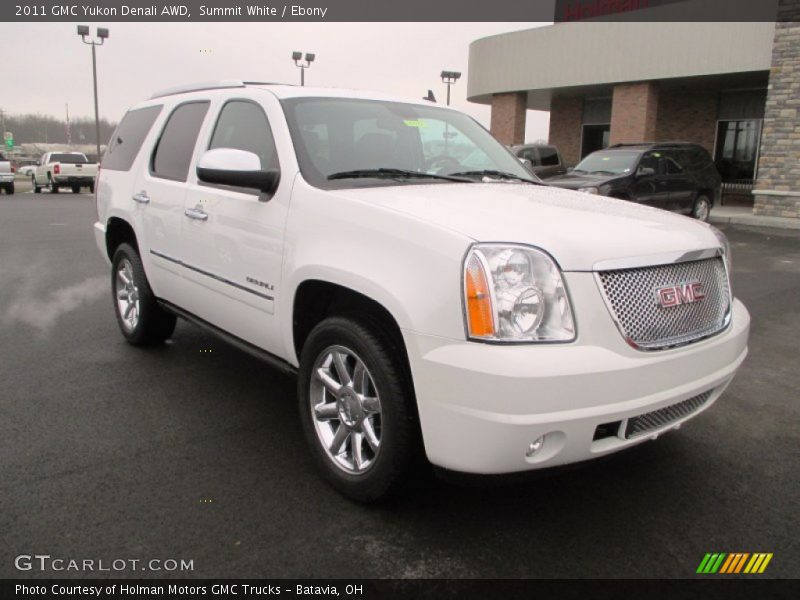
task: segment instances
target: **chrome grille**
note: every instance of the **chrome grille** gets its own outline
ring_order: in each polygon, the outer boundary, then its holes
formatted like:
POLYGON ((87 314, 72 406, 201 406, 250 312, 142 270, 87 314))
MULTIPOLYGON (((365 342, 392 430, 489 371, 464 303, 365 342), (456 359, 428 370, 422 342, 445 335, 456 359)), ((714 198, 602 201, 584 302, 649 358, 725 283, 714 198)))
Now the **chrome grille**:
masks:
POLYGON ((598 274, 607 302, 621 332, 627 341, 635 347, 648 350, 660 349, 685 344, 714 334, 724 329, 729 319, 731 296, 727 274, 722 257, 647 267, 602 271, 598 274), (662 287, 679 285, 699 280, 705 297, 700 301, 667 307, 661 306, 657 300, 656 290, 662 287))
POLYGON ((710 390, 703 393, 673 405, 632 418, 628 420, 624 435, 625 439, 631 439, 668 425, 697 411, 707 402, 714 390, 710 390))

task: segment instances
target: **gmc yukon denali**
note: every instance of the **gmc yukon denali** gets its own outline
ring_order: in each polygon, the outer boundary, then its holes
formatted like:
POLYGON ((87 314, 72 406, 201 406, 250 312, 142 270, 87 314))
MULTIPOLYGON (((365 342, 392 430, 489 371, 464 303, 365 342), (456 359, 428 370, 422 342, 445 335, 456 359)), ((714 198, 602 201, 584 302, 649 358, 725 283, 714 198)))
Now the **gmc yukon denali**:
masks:
POLYGON ((196 323, 277 367, 297 373, 297 394, 305 437, 321 474, 343 494, 361 501, 376 501, 394 492, 419 464, 418 452, 440 469, 478 474, 511 473, 588 460, 654 439, 705 411, 718 400, 746 356, 750 318, 746 309, 733 295, 730 282, 731 255, 724 235, 704 222, 631 202, 549 187, 534 180, 516 157, 470 117, 448 108, 359 92, 230 81, 164 91, 135 106, 123 117, 104 156, 96 190, 96 243, 110 264, 113 304, 122 334, 133 346, 157 345, 172 336, 177 316, 196 323))

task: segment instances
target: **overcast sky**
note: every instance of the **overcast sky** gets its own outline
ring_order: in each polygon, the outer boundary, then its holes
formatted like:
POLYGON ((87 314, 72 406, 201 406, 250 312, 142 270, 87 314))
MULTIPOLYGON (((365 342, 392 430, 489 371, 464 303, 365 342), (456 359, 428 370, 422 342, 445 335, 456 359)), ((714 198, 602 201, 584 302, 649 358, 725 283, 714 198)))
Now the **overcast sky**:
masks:
MULTIPOLYGON (((440 102, 445 102, 446 91, 438 76, 442 69, 461 71, 465 77, 452 88, 452 105, 469 113, 488 126, 490 109, 465 100, 469 42, 481 37, 541 25, 531 23, 90 23, 93 32, 96 25, 110 27, 110 39, 97 51, 100 115, 117 122, 127 107, 159 90, 184 83, 225 79, 244 79, 299 83, 299 71, 289 57, 293 50, 316 52, 317 60, 306 73, 306 85, 344 87, 380 91, 419 99, 431 88, 440 102)), ((8 113, 42 113, 63 117, 68 102, 71 117, 93 115, 90 47, 82 44, 72 23, 4 23, 0 25, 0 56, 4 57, 0 107, 8 113)), ((546 112, 528 111, 526 140, 547 139, 549 117, 546 112)))

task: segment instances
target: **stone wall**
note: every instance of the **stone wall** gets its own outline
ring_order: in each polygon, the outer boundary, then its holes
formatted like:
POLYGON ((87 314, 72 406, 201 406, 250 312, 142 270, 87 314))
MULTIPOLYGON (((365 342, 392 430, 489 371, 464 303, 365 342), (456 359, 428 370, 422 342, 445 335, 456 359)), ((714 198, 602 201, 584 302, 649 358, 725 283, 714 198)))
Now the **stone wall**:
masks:
POLYGON ((560 97, 556 96, 551 99, 549 134, 549 143, 557 146, 565 164, 572 166, 576 165, 580 160, 582 124, 583 97, 560 97))
POLYGON ((776 25, 771 68, 759 156, 758 174, 754 192, 755 199, 754 214, 758 215, 800 218, 800 6, 800 0, 780 0, 779 11, 779 21, 776 25))
POLYGON ((491 120, 490 131, 501 143, 508 145, 523 144, 525 140, 525 134, 527 103, 527 92, 511 92, 507 93, 494 94, 492 98, 491 120))

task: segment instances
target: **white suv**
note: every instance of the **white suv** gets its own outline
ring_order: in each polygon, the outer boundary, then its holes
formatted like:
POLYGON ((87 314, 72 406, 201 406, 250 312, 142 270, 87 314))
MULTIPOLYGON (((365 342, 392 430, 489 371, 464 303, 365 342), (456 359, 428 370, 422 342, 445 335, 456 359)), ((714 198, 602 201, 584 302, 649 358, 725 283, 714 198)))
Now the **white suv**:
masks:
POLYGON ((171 335, 179 315, 297 375, 300 413, 313 456, 325 477, 347 496, 368 502, 395 491, 421 449, 434 465, 450 470, 483 474, 516 472, 585 460, 627 448, 677 427, 715 403, 746 356, 750 315, 731 293, 729 248, 723 235, 709 225, 657 209, 550 187, 533 180, 519 160, 470 117, 448 108, 358 92, 239 82, 226 82, 163 92, 127 112, 103 157, 97 188, 96 242, 111 264, 114 306, 122 334, 134 345, 159 344, 171 335), (477 153, 488 169, 476 170, 460 161, 477 153))

